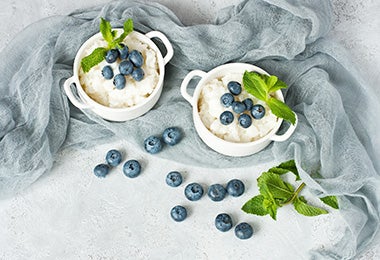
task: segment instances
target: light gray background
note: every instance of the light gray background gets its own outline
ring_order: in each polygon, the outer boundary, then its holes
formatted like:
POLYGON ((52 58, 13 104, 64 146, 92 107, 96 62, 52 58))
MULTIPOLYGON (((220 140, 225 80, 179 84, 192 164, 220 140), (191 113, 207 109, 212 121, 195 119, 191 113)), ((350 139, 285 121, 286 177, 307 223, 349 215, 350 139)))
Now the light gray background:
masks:
MULTIPOLYGON (((267 217, 261 218, 244 214, 240 209, 244 202, 257 193, 255 180, 260 172, 273 165, 261 165, 246 169, 219 170, 195 168, 161 160, 140 152, 134 147, 121 141, 115 143, 99 146, 89 151, 67 150, 60 153, 52 171, 25 191, 14 197, 0 202, 0 259, 170 259, 282 259, 290 256, 294 259, 307 259, 307 250, 332 246, 339 236, 343 221, 337 212, 333 211, 328 215, 312 218, 298 216, 291 208, 282 208, 279 212, 277 223, 267 217), (245 180, 248 191, 240 198, 229 198, 219 203, 211 202, 206 196, 199 202, 190 203, 183 197, 183 189, 186 183, 196 181, 206 185, 224 183, 235 177, 245 180), (113 147, 123 151, 126 159, 136 158, 142 161, 144 170, 140 178, 128 179, 121 172, 121 167, 114 169, 106 179, 100 180, 91 175, 93 167, 103 161, 105 152, 113 147), (232 231, 225 233, 218 232, 213 225, 214 217, 221 212, 231 213, 235 222, 247 221, 254 226, 255 236, 246 242, 235 238, 232 231), (174 223, 169 216, 170 208, 178 203, 189 207, 190 215, 184 223, 174 223), (178 170, 184 173, 185 184, 175 190, 164 183, 165 175, 172 170, 178 170)), ((351 56, 352 63, 368 81, 380 101, 380 35, 379 0, 356 1, 333 0, 334 20, 332 31, 328 36, 341 43, 351 56)), ((0 51, 18 33, 25 27, 38 20, 53 15, 64 15, 76 9, 108 2, 104 0, 65 0, 42 0, 20 1, 2 0, 0 14, 0 51)), ((218 9, 241 2, 237 0, 220 0, 216 1, 186 0, 177 1, 156 0, 174 11, 185 24, 212 22, 218 9)), ((380 259, 380 246, 371 246, 359 259, 380 259)))

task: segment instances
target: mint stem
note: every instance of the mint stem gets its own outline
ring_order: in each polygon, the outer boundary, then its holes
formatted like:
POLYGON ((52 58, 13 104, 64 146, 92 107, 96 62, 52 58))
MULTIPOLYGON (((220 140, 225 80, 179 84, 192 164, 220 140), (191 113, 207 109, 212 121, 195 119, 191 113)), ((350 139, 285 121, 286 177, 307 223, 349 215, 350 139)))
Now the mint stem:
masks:
POLYGON ((302 182, 298 188, 297 188, 292 197, 283 203, 282 205, 284 205, 292 203, 294 200, 306 185, 304 182, 303 183, 302 182))

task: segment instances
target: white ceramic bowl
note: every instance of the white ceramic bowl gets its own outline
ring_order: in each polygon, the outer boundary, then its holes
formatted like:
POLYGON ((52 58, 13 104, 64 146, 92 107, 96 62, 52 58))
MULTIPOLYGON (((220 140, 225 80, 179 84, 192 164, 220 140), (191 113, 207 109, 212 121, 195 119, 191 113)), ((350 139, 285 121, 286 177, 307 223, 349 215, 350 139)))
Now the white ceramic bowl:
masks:
MULTIPOLYGON (((134 106, 125 108, 111 108, 98 103, 89 97, 89 96, 84 90, 79 81, 79 72, 81 60, 85 56, 84 51, 96 41, 102 38, 102 34, 98 33, 93 36, 84 43, 76 54, 73 67, 73 76, 65 81, 64 88, 67 96, 73 105, 80 109, 89 109, 103 118, 112 121, 127 121, 138 117, 149 111, 156 103, 161 95, 165 72, 165 66, 173 56, 173 49, 171 44, 165 35, 157 31, 151 31, 144 35, 136 31, 130 32, 139 40, 147 45, 156 52, 159 70, 159 79, 157 85, 154 90, 145 101, 134 106), (157 38, 161 40, 166 49, 166 54, 164 58, 161 53, 161 52, 151 38, 157 38), (71 87, 75 86, 76 90, 71 87)), ((120 32, 123 29, 114 29, 120 32)))
MULTIPOLYGON (((199 70, 194 70, 188 73, 181 85, 181 95, 193 106, 193 117, 194 125, 198 134, 205 144, 214 150, 222 154, 230 156, 247 156, 259 152, 267 146, 273 141, 285 141, 291 136, 295 129, 298 121, 297 119, 295 125, 290 125, 286 132, 280 136, 276 134, 284 119, 279 118, 273 129, 265 136, 255 141, 243 143, 238 143, 227 141, 214 135, 203 123, 199 115, 198 102, 203 86, 209 82, 210 80, 224 76, 229 73, 241 73, 242 75, 246 71, 255 71, 262 74, 270 75, 260 68, 250 64, 242 63, 231 63, 229 64, 221 65, 206 73, 206 72, 199 70), (200 77, 200 80, 196 86, 192 96, 188 92, 187 90, 189 83, 194 77, 200 77)), ((276 98, 284 102, 284 98, 281 89, 274 93, 276 98)))

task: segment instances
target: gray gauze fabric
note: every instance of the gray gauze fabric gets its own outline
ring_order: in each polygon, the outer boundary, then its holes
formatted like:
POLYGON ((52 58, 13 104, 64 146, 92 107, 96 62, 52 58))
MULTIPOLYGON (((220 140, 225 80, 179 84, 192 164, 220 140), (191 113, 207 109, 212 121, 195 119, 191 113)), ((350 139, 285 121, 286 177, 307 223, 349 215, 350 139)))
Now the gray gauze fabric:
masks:
POLYGON ((9 196, 31 184, 51 168, 58 150, 68 147, 89 147, 115 138, 124 139, 132 145, 137 145, 143 149, 143 141, 147 136, 160 134, 166 127, 175 125, 181 127, 185 136, 179 145, 164 149, 157 157, 197 166, 212 167, 246 167, 265 162, 278 162, 294 158, 300 171, 301 178, 318 196, 339 195, 340 211, 347 221, 345 235, 334 244, 311 252, 312 257, 327 259, 350 259, 365 248, 374 238, 379 226, 379 138, 375 139, 380 128, 379 106, 365 80, 361 79, 348 57, 333 41, 322 38, 329 30, 332 12, 329 1, 253 0, 221 10, 213 24, 186 26, 169 10, 159 4, 144 4, 132 1, 115 1, 103 6, 77 11, 67 16, 51 17, 31 25, 16 37, 0 54, 0 193, 2 197, 9 196), (181 97, 179 88, 183 78, 190 70, 197 69, 208 71, 221 64, 235 61, 252 63, 278 76, 288 84, 289 88, 285 91, 286 101, 298 115, 299 121, 296 131, 290 139, 282 143, 273 143, 260 153, 242 158, 234 158, 221 155, 209 149, 198 137, 193 126, 190 104, 181 97), (147 114, 137 119, 122 123, 107 122, 87 111, 82 112, 70 105, 62 89, 63 82, 72 75, 73 60, 81 44, 98 31, 100 16, 110 20, 113 27, 121 27, 126 18, 133 18, 136 30, 143 32, 157 30, 166 34, 174 47, 175 55, 167 66, 163 93, 157 105, 147 114))

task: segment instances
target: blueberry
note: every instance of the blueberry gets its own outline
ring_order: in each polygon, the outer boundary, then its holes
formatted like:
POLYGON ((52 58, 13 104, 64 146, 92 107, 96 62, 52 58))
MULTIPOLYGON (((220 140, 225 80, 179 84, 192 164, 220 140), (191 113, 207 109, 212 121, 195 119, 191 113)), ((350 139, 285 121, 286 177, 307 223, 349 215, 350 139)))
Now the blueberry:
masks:
POLYGON ((234 119, 234 117, 232 113, 233 112, 228 111, 224 111, 220 116, 220 120, 221 124, 226 125, 228 125, 232 123, 234 119))
POLYGON ((126 84, 126 80, 124 76, 125 75, 119 74, 118 74, 114 77, 113 81, 113 85, 114 84, 116 88, 120 90, 124 88, 126 84))
POLYGON ((243 194, 245 190, 245 186, 243 182, 237 179, 232 179, 234 180, 230 180, 227 184, 226 191, 227 189, 228 194, 234 197, 237 197, 243 194))
POLYGON ((119 65, 119 72, 123 75, 128 75, 132 73, 133 69, 133 64, 129 61, 127 60, 122 61, 119 65))
POLYGON ((161 151, 162 149, 162 145, 161 141, 158 137, 152 136, 150 136, 144 140, 144 147, 147 152, 153 154, 155 154, 161 151))
POLYGON ((235 81, 230 81, 227 85, 228 90, 234 95, 239 95, 241 93, 242 89, 241 84, 239 82, 235 81))
POLYGON ((265 113, 265 109, 262 105, 258 104, 257 104, 252 107, 251 114, 254 119, 260 119, 264 117, 265 113))
POLYGON ((123 59, 127 59, 129 54, 129 50, 128 46, 124 45, 126 44, 120 43, 122 44, 119 44, 121 48, 118 48, 119 55, 120 59, 125 60, 123 59))
POLYGON ((253 234, 253 231, 252 226, 245 222, 243 222, 239 224, 235 227, 235 235, 240 239, 246 239, 250 238, 253 234))
POLYGON ((247 128, 251 126, 252 122, 252 117, 247 114, 241 114, 238 119, 239 124, 244 128, 247 128))
POLYGON ((121 153, 117 150, 113 149, 109 151, 108 151, 106 155, 106 161, 109 165, 114 167, 120 164, 120 163, 122 159, 122 157, 121 153))
POLYGON ((100 164, 96 165, 93 171, 95 175, 96 176, 100 178, 104 178, 109 172, 109 165, 105 164, 100 164))
POLYGON ((130 178, 134 178, 138 176, 141 172, 141 167, 140 163, 136 160, 128 160, 128 161, 124 163, 123 167, 123 171, 124 175, 130 178))
POLYGON ((177 221, 175 222, 180 222, 184 220, 187 216, 187 211, 185 207, 178 205, 171 209, 170 214, 173 220, 177 221))
POLYGON ((141 52, 137 51, 138 50, 134 50, 129 53, 129 59, 134 65, 134 66, 138 68, 142 66, 144 61, 141 52))
POLYGON ((246 106, 246 110, 251 111, 251 110, 253 106, 253 100, 251 98, 247 98, 242 101, 245 105, 246 106))
POLYGON ((204 191, 201 185, 197 183, 191 183, 186 186, 184 191, 186 198, 190 200, 191 201, 196 201, 200 199, 203 195, 204 191))
POLYGON ((235 113, 239 114, 243 113, 246 109, 246 106, 244 105, 245 104, 239 101, 234 101, 232 104, 232 109, 235 113))
POLYGON ((132 74, 132 78, 136 81, 141 81, 144 77, 145 74, 142 68, 137 68, 133 70, 132 74))
POLYGON ((162 138, 165 143, 172 146, 172 145, 176 145, 181 139, 182 135, 180 129, 176 127, 170 127, 165 129, 162 135, 162 138))
POLYGON ((232 219, 231 218, 228 214, 224 213, 221 213, 217 215, 215 219, 215 225, 217 229, 223 232, 225 232, 231 229, 233 225, 232 219))
POLYGON ((173 187, 177 187, 182 184, 183 179, 181 173, 177 171, 171 171, 173 172, 169 172, 166 177, 166 182, 169 186, 173 187))
POLYGON ((207 193, 209 198, 214 201, 220 201, 224 199, 226 195, 226 190, 222 185, 218 184, 212 184, 208 189, 208 193, 207 193))
POLYGON ((220 101, 221 99, 221 103, 224 107, 228 107, 231 106, 234 101, 234 99, 233 95, 229 93, 226 93, 222 95, 220 101))
POLYGON ((102 72, 103 77, 108 80, 113 78, 114 74, 112 69, 111 66, 107 65, 103 67, 102 72))
POLYGON ((105 58, 105 60, 109 63, 114 63, 117 59, 119 57, 119 53, 117 49, 112 49, 108 51, 107 52, 105 58))

